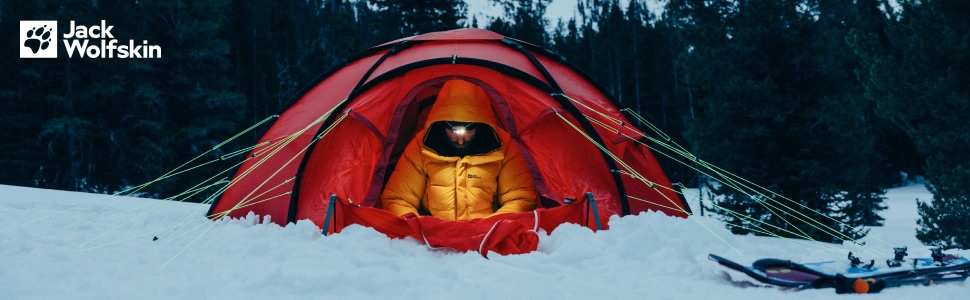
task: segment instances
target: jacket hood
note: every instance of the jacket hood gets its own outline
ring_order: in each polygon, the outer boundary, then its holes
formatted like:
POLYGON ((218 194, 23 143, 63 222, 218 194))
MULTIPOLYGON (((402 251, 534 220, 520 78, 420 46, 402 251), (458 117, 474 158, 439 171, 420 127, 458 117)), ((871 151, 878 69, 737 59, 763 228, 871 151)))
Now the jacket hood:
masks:
POLYGON ((445 82, 437 97, 434 105, 429 113, 424 132, 423 145, 434 153, 441 156, 455 156, 478 155, 486 154, 502 147, 502 136, 507 135, 497 126, 498 122, 494 112, 491 107, 489 97, 481 87, 463 80, 450 80, 445 82), (457 122, 470 122, 486 124, 488 128, 479 127, 476 137, 465 150, 458 150, 450 146, 450 142, 445 133, 446 121, 457 122))
POLYGON ((439 93, 434 105, 429 113, 425 128, 426 129, 430 128, 433 123, 441 121, 474 122, 487 124, 494 129, 498 129, 497 122, 494 112, 491 107, 489 97, 481 87, 466 81, 457 80, 452 80, 446 81, 439 93))

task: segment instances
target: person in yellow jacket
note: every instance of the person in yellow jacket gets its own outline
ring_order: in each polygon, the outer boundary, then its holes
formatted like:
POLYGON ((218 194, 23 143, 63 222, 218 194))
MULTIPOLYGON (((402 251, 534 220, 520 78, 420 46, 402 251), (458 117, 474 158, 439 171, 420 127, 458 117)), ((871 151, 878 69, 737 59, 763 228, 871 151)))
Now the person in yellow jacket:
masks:
POLYGON ((487 217, 503 213, 529 211, 535 209, 538 195, 534 181, 525 162, 516 146, 512 144, 509 134, 500 128, 490 105, 488 96, 483 89, 469 82, 455 79, 446 81, 429 113, 425 127, 406 147, 380 198, 384 209, 402 216, 412 213, 426 212, 433 216, 453 220, 463 220, 487 217))

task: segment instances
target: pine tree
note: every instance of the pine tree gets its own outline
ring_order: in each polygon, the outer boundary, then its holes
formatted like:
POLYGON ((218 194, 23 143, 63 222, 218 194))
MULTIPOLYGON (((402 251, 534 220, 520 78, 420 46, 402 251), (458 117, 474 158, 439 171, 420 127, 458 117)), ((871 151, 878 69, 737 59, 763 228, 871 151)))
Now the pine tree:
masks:
MULTIPOLYGON (((9 171, 0 176, 0 182, 51 188, 99 192, 110 192, 149 181, 204 152, 251 124, 277 112, 317 75, 351 54, 379 42, 400 37, 398 33, 388 34, 377 25, 378 15, 363 1, 280 1, 276 2, 212 0, 187 2, 153 1, 120 2, 41 0, 0 5, 0 17, 3 21, 22 19, 75 20, 80 24, 95 24, 105 17, 119 39, 145 39, 164 48, 160 59, 92 59, 68 58, 63 50, 59 59, 32 60, 18 59, 0 61, 3 70, 15 70, 16 75, 0 83, 0 123, 6 130, 0 135, 9 142, 0 147, 0 166, 9 171)), ((200 182, 212 174, 186 173, 172 179, 153 184, 151 189, 139 193, 152 196, 172 195, 200 182)), ((11 58, 19 47, 17 39, 8 39, 9 46, 0 50, 11 58)), ((202 159, 214 159, 237 145, 227 145, 210 153, 202 159)), ((17 22, 1 22, 0 27, 17 33, 17 22)), ((251 141, 241 137, 241 144, 251 141)))
MULTIPOLYGON (((683 135, 685 122, 683 118, 688 116, 689 101, 680 88, 681 78, 675 65, 677 55, 683 47, 676 38, 675 32, 667 20, 657 18, 647 8, 646 4, 639 1, 632 1, 628 12, 634 52, 628 57, 634 61, 624 65, 634 68, 632 77, 635 83, 627 89, 635 103, 629 106, 649 120, 675 142, 680 145, 686 145, 683 135)), ((678 182, 690 182, 693 171, 685 165, 666 159, 661 159, 660 163, 670 178, 678 182)))
POLYGON ((380 16, 381 28, 396 29, 396 32, 392 32, 397 38, 431 32, 462 28, 466 13, 466 6, 464 1, 460 0, 369 0, 368 2, 377 7, 380 16))
POLYGON ((546 30, 549 24, 548 20, 545 16, 546 8, 552 0, 489 0, 493 3, 503 7, 505 14, 494 19, 486 28, 509 37, 517 39, 541 46, 548 46, 550 38, 546 30))
MULTIPOLYGON (((117 148, 113 138, 116 131, 113 114, 127 106, 123 89, 126 74, 115 71, 128 66, 126 62, 107 59, 81 59, 78 53, 69 54, 66 50, 60 52, 57 59, 45 61, 22 61, 29 73, 23 73, 21 79, 29 91, 20 95, 23 100, 31 101, 31 106, 40 106, 41 110, 33 112, 30 117, 39 120, 39 126, 27 129, 35 137, 31 139, 40 146, 41 160, 35 162, 33 184, 40 187, 94 192, 109 191, 121 184, 113 169, 107 166, 118 158, 111 156, 117 148)), ((101 20, 96 12, 114 14, 124 10, 118 5, 82 2, 36 2, 37 10, 30 13, 31 18, 41 17, 52 20, 74 20, 79 24, 95 24, 101 20)), ((121 27, 126 26, 125 19, 110 21, 121 27)))
MULTIPOLYGON (((138 166, 135 161, 157 170, 145 170, 149 177, 131 176, 138 183, 161 175, 199 155, 208 152, 203 161, 217 159, 228 151, 224 148, 212 150, 217 145, 243 128, 245 101, 243 95, 237 92, 231 77, 230 44, 222 35, 230 10, 227 2, 218 0, 188 2, 142 1, 132 7, 133 14, 141 17, 136 20, 137 28, 145 29, 137 35, 173 50, 163 51, 162 58, 140 62, 127 72, 132 79, 127 81, 133 91, 129 100, 139 104, 127 119, 127 127, 134 128, 125 143, 138 150, 127 153, 137 158, 128 166, 138 166)), ((150 192, 158 194, 176 194, 208 178, 211 174, 187 173, 174 179, 158 183, 150 192)))
MULTIPOLYGON (((876 154, 883 156, 883 166, 877 166, 886 170, 881 181, 891 185, 903 183, 904 181, 917 176, 925 176, 924 166, 927 156, 918 152, 915 144, 903 129, 877 112, 878 103, 873 99, 866 98, 869 102, 867 110, 868 119, 873 122, 873 134, 876 139, 876 154)), ((864 88, 868 74, 867 66, 871 64, 870 60, 876 55, 884 55, 889 47, 889 41, 886 35, 887 15, 880 7, 891 7, 883 0, 864 0, 858 2, 849 21, 850 26, 847 40, 861 63, 857 70, 857 77, 861 78, 860 83, 864 88)))
POLYGON ((926 173, 934 197, 931 203, 919 203, 920 221, 917 236, 923 243, 960 248, 970 247, 970 230, 966 225, 966 220, 970 219, 970 156, 966 156, 966 149, 970 149, 970 121, 967 117, 970 110, 970 21, 965 16, 970 10, 970 2, 955 0, 929 0, 925 1, 901 1, 902 10, 887 24, 886 35, 857 35, 855 40, 856 48, 865 59, 866 68, 863 74, 868 95, 876 104, 877 113, 903 128, 921 152, 927 154, 926 173))
POLYGON ((694 151, 701 158, 761 185, 776 193, 755 194, 746 188, 736 189, 733 182, 714 186, 715 193, 723 197, 717 203, 723 217, 734 232, 778 235, 829 241, 853 240, 866 234, 861 225, 878 224, 879 218, 869 215, 881 208, 882 190, 872 182, 869 155, 873 143, 864 117, 865 107, 860 92, 852 93, 853 69, 846 64, 851 59, 839 54, 845 47, 841 30, 825 22, 834 22, 841 17, 824 15, 827 11, 824 5, 803 6, 801 1, 704 2, 688 0, 672 3, 671 15, 683 33, 682 37, 689 47, 681 58, 692 92, 699 102, 697 118, 688 123, 687 135, 694 151), (807 209, 823 215, 801 215, 807 209), (871 204, 860 208, 858 202, 871 204))
MULTIPOLYGON (((286 1, 243 1, 233 2, 228 24, 221 35, 226 37, 231 49, 229 56, 234 65, 234 79, 247 99, 247 115, 250 122, 256 122, 277 113, 294 98, 302 87, 338 59, 333 56, 345 53, 346 46, 331 42, 333 36, 345 36, 349 39, 354 37, 354 32, 346 29, 354 26, 352 17, 346 17, 350 4, 343 1, 286 1), (338 19, 344 22, 330 22, 338 19)), ((260 132, 254 132, 254 137, 260 132)))
MULTIPOLYGON (((677 74, 673 62, 679 50, 673 35, 673 28, 663 21, 655 18, 642 1, 631 1, 624 10, 620 1, 577 1, 577 15, 568 20, 559 20, 551 36, 550 48, 587 73, 617 99, 621 105, 644 117, 674 139, 679 144, 685 144, 682 138, 683 126, 681 119, 688 107, 688 101, 679 101, 677 90, 677 74)), ((690 173, 689 168, 661 156, 661 162, 669 177, 687 181, 690 173)))
MULTIPOLYGON (((19 39, 12 37, 4 39, 0 48, 0 57, 8 58, 0 60, 0 69, 7 70, 4 80, 0 80, 0 129, 0 141, 0 164, 0 183, 27 186, 35 186, 33 176, 39 171, 39 166, 47 156, 44 148, 35 141, 43 120, 45 105, 37 103, 44 91, 50 88, 50 81, 46 77, 47 69, 51 64, 51 60, 39 60, 17 59, 21 45, 19 39)), ((32 1, 28 2, 10 2, 0 6, 0 31, 10 33, 19 32, 19 20, 26 20, 46 16, 42 13, 49 10, 50 1, 32 1)))

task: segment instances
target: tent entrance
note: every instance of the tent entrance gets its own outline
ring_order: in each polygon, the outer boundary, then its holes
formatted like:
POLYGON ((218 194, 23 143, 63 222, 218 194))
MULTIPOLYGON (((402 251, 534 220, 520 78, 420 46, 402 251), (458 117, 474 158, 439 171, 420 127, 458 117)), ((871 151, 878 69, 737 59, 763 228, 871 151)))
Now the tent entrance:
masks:
MULTIPOLYGON (((498 106, 507 105, 507 100, 502 98, 491 86, 477 79, 457 76, 447 76, 432 79, 424 82, 411 89, 401 101, 395 112, 395 120, 389 129, 388 136, 391 145, 387 154, 386 167, 376 169, 375 176, 381 178, 381 182, 379 186, 372 187, 369 193, 369 199, 373 199, 374 207, 381 207, 379 196, 387 183, 407 145, 426 127, 427 117, 445 81, 456 79, 464 80, 482 87, 490 95, 492 111, 482 113, 494 113, 499 123, 500 129, 515 128, 514 124, 505 124, 512 121, 511 116, 503 116, 500 112, 509 112, 507 107, 502 108, 498 106)), ((540 197, 538 207, 552 208, 561 204, 545 197, 548 193, 544 184, 541 184, 541 174, 536 170, 532 170, 532 174, 538 185, 540 197)), ((521 149, 531 169, 536 165, 533 157, 521 149)))
MULTIPOLYGON (((497 96, 492 87, 476 79, 456 76, 446 76, 429 80, 417 85, 409 91, 401 101, 395 112, 395 118, 390 127, 387 136, 391 145, 387 148, 391 151, 386 154, 387 163, 385 168, 377 168, 375 176, 382 179, 378 189, 373 188, 368 195, 370 199, 374 199, 374 207, 382 207, 378 198, 388 181, 406 147, 426 126, 428 115, 445 81, 459 79, 471 82, 481 87, 487 91, 494 91, 489 94, 493 97, 497 96)), ((493 98, 492 104, 493 108, 496 104, 493 98)), ((485 113, 494 113, 494 108, 492 112, 482 112, 485 113)))
POLYGON ((381 208, 381 203, 378 198, 388 181, 406 147, 424 127, 428 115, 442 86, 444 80, 433 80, 412 89, 402 101, 395 114, 395 119, 388 133, 388 137, 393 139, 386 155, 387 163, 385 168, 377 168, 375 176, 382 178, 378 189, 372 188, 369 194, 369 198, 373 199, 374 207, 381 208))

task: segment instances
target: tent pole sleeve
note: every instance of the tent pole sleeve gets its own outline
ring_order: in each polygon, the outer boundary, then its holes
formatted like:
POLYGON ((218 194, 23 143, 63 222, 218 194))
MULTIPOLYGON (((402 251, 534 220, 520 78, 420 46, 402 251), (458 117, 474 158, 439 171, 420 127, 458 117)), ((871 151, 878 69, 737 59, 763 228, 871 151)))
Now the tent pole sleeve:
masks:
POLYGON ((349 99, 354 97, 361 92, 361 88, 367 81, 373 73, 387 58, 400 52, 414 45, 406 40, 395 45, 390 49, 383 55, 368 69, 355 86, 348 97, 349 99))
POLYGON ((334 213, 335 208, 335 204, 337 196, 336 194, 332 194, 329 199, 328 207, 323 227, 322 234, 327 237, 329 231, 330 221, 334 213))
POLYGON ((603 228, 601 222, 594 196, 591 192, 586 192, 585 196, 586 196, 587 199, 592 211, 591 211, 594 217, 595 222, 597 231, 602 229, 603 228))

